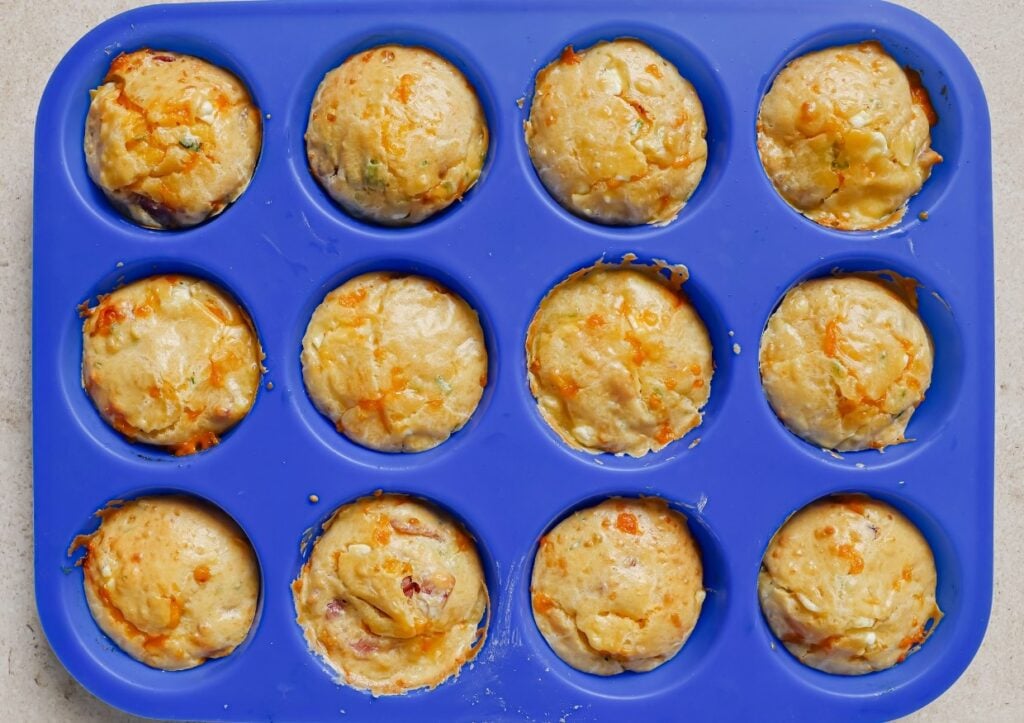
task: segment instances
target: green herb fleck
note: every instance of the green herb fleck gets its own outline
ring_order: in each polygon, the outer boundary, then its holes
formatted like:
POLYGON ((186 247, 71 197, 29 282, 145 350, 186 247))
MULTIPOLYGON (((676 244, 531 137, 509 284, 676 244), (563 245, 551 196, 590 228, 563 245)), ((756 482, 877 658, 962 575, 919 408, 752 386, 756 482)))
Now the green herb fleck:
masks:
POLYGON ((445 193, 450 195, 455 193, 455 186, 453 182, 447 180, 442 182, 441 186, 445 193))
POLYGON ((637 135, 642 130, 644 122, 643 119, 638 118, 633 125, 632 132, 637 135))
POLYGON ((842 378, 846 376, 846 371, 844 366, 837 361, 833 360, 831 363, 832 371, 833 375, 839 378, 842 378))
POLYGON ((381 161, 374 159, 369 159, 364 168, 363 177, 364 185, 368 188, 379 190, 386 186, 384 165, 381 161))
POLYGON ((448 381, 444 377, 439 376, 434 379, 445 395, 452 393, 452 387, 448 381))
POLYGON ((194 152, 198 152, 201 147, 201 140, 187 131, 186 133, 179 141, 179 145, 188 150, 194 152))
POLYGON ((192 385, 195 385, 196 383, 194 375, 194 372, 190 377, 190 381, 192 385))

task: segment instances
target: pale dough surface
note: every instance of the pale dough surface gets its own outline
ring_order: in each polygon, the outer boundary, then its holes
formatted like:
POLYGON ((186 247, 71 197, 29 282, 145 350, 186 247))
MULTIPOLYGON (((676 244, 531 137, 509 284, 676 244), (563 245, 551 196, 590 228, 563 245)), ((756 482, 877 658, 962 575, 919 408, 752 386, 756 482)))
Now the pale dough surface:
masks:
POLYGON ((879 229, 894 224, 902 218, 908 199, 919 191, 941 156, 930 148, 930 126, 936 119, 927 93, 915 76, 902 69, 876 41, 811 52, 792 61, 779 73, 762 102, 757 121, 758 149, 767 175, 786 202, 819 224, 845 230, 879 229))
POLYGON ((477 182, 487 155, 489 139, 487 122, 474 88, 454 65, 427 48, 386 45, 355 54, 325 76, 314 97, 305 138, 308 161, 315 177, 338 204, 352 215, 386 225, 402 226, 419 223, 458 200, 477 182))
POLYGON ((532 574, 531 597, 534 619, 545 639, 562 659, 576 669, 600 675, 613 675, 628 670, 640 672, 654 669, 676 655, 696 625, 705 596, 701 554, 688 529, 686 519, 659 498, 624 499, 613 498, 568 516, 541 539, 532 574))
POLYGON ((254 403, 262 371, 262 350, 249 317, 227 294, 209 282, 186 276, 164 275, 142 279, 101 297, 96 307, 84 306, 82 382, 105 421, 131 440, 166 447, 179 456, 218 444, 219 438, 246 415, 254 403))
POLYGON ((763 387, 770 404, 783 423, 797 435, 820 447, 842 451, 877 449, 907 441, 904 436, 909 419, 924 398, 931 381, 934 352, 930 334, 909 302, 916 299, 912 281, 902 279, 905 289, 858 275, 809 280, 790 290, 770 319, 760 342, 760 365, 763 387))
POLYGON ((541 181, 557 201, 574 213, 595 222, 612 225, 665 224, 675 218, 700 182, 707 161, 706 124, 703 107, 695 90, 673 65, 642 42, 631 39, 619 39, 576 52, 570 47, 539 73, 525 132, 530 155, 541 181))
POLYGON ((432 688, 454 675, 480 651, 486 634, 488 595, 483 569, 473 541, 455 521, 426 503, 396 494, 363 498, 337 510, 314 545, 311 556, 292 586, 297 617, 310 647, 338 672, 342 683, 380 695, 398 694, 419 688, 432 688))
POLYGON ((183 670, 229 654, 245 639, 255 616, 260 590, 260 575, 255 555, 245 534, 227 515, 204 503, 188 497, 166 496, 136 499, 101 511, 102 522, 96 533, 77 539, 75 545, 86 548, 82 565, 87 603, 99 627, 125 652, 149 666, 169 670, 183 670))
POLYGON ((709 398, 713 366, 710 338, 697 312, 680 290, 672 287, 654 269, 598 265, 578 272, 552 289, 542 301, 528 329, 526 344, 529 384, 543 418, 569 446, 595 453, 602 452, 640 456, 660 449, 701 424, 701 409, 709 398))
POLYGON ((834 674, 855 675, 884 669, 901 662, 926 640, 943 615, 936 602, 937 575, 931 547, 913 524, 888 504, 858 494, 820 500, 795 513, 773 537, 763 558, 758 587, 762 610, 772 630, 792 654, 809 666, 834 674))
POLYGON ((463 299, 438 283, 423 277, 374 271, 351 279, 328 294, 313 314, 304 337, 301 359, 306 387, 315 406, 346 436, 365 447, 388 452, 420 452, 438 445, 466 424, 478 405, 487 381, 487 350, 478 316, 463 299))
POLYGON ((145 49, 115 57, 102 84, 93 91, 86 123, 84 148, 90 176, 120 211, 143 227, 168 229, 192 226, 220 213, 243 193, 252 177, 261 147, 261 116, 246 88, 232 73, 195 57, 167 51, 145 49))

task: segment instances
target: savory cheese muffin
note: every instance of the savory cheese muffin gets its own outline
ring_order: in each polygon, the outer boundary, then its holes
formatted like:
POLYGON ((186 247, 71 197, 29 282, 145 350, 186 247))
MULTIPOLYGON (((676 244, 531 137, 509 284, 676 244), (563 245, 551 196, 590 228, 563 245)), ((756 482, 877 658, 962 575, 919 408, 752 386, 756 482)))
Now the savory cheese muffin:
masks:
POLYGON ((936 573, 932 550, 917 528, 890 505, 859 494, 820 499, 793 515, 772 538, 763 559, 758 585, 761 608, 771 629, 791 653, 808 666, 834 674, 857 675, 885 669, 901 662, 926 640, 943 615, 936 602, 936 573))
POLYGON ((916 312, 915 283, 904 278, 890 284, 869 276, 838 276, 807 281, 790 290, 769 320, 760 342, 760 369, 764 391, 777 416, 793 433, 822 448, 843 451, 878 449, 907 441, 904 436, 908 422, 930 386, 934 353, 930 335, 916 312))
POLYGON ((186 276, 166 275, 142 279, 101 297, 95 308, 83 303, 83 384, 103 418, 130 440, 166 447, 179 456, 217 445, 220 436, 244 417, 254 403, 262 370, 262 351, 249 317, 227 294, 210 283, 186 276))
POLYGON ((488 130, 485 116, 473 87, 453 64, 426 48, 385 45, 358 53, 327 74, 315 93, 305 138, 310 169, 329 195, 351 215, 391 227, 417 224, 458 200, 477 182, 488 151, 488 130))
POLYGON ((658 498, 627 499, 613 498, 573 514, 541 538, 532 573, 531 596, 534 619, 545 639, 560 658, 576 669, 599 675, 612 675, 627 671, 650 671, 676 656, 696 625, 705 595, 700 551, 688 530, 685 517, 658 498))
POLYGON ((195 668, 209 659, 227 656, 245 640, 256 614, 261 576, 254 553, 244 532, 222 512, 195 499, 177 496, 143 497, 99 511, 102 523, 94 533, 76 539, 71 549, 85 548, 82 565, 87 603, 98 625, 122 650, 148 666, 168 670, 195 668))
POLYGON ((399 694, 419 688, 432 688, 454 675, 480 651, 486 634, 489 599, 482 566, 473 542, 456 522, 426 503, 400 495, 376 495, 340 507, 327 522, 298 578, 292 584, 297 620, 311 649, 339 673, 341 683, 379 695, 399 694))
POLYGON ((525 125, 526 142, 537 173, 552 196, 568 210, 593 222, 612 225, 666 224, 675 218, 700 182, 707 161, 706 125, 702 104, 694 88, 674 66, 642 42, 629 38, 603 42, 577 53, 571 46, 538 74, 529 119, 525 125))
POLYGON ((915 72, 902 69, 876 40, 812 52, 794 60, 780 72, 762 102, 757 121, 758 150, 767 175, 786 202, 816 223, 844 230, 867 230, 888 227, 902 218, 908 199, 919 191, 942 156, 931 149, 930 128, 937 120, 927 92, 915 72))
POLYGON ((661 449, 699 425, 702 418, 700 411, 709 398, 713 367, 710 339, 701 318, 682 292, 653 268, 600 264, 576 273, 552 289, 542 301, 529 327, 526 342, 529 384, 543 418, 566 443, 575 448, 594 453, 627 454, 636 457, 661 449))
POLYGON ((338 431, 364 447, 387 452, 419 452, 438 446, 466 424, 480 401, 487 379, 487 352, 478 316, 463 299, 435 281, 421 277, 388 272, 374 272, 355 277, 329 293, 313 314, 304 336, 301 356, 304 382, 315 407, 335 424, 338 431))
POLYGON ((170 229, 193 226, 220 213, 243 193, 252 178, 261 145, 261 118, 243 82, 229 72, 196 57, 170 52, 146 49, 120 54, 113 60, 102 85, 93 91, 86 123, 84 149, 90 177, 122 213, 145 228, 170 229))

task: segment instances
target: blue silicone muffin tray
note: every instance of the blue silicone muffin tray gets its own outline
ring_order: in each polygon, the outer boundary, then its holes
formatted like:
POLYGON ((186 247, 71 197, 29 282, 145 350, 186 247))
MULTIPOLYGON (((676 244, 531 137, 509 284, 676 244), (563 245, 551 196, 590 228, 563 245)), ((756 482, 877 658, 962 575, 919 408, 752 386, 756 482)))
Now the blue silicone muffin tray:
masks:
POLYGON ((342 716, 395 720, 705 720, 884 720, 911 712, 938 696, 964 671, 983 638, 992 598, 993 316, 990 139, 984 92, 964 55, 940 29, 909 11, 879 2, 600 1, 376 2, 261 2, 147 7, 116 17, 87 34, 59 64, 44 95, 37 120, 34 228, 34 394, 36 591, 40 618, 57 656, 86 689, 120 709, 159 718, 323 720, 342 716), (422 496, 451 511, 477 538, 492 598, 489 637, 477 659, 434 691, 378 699, 335 683, 329 669, 308 650, 296 622, 289 586, 303 562, 301 542, 341 504, 380 489, 422 496), (569 450, 540 419, 526 382, 524 338, 535 307, 549 288, 578 268, 627 254, 688 265, 693 279, 684 287, 705 320, 713 342, 716 371, 703 425, 661 452, 636 460, 569 450), (538 181, 522 140, 535 74, 565 48, 623 36, 640 37, 676 65, 698 90, 708 119, 709 162, 701 184, 677 220, 662 228, 607 228, 578 219, 556 205, 538 181), (471 422, 442 446, 420 455, 389 455, 362 449, 338 434, 310 403, 301 379, 299 344, 310 315, 325 293, 349 277, 370 269, 400 269, 435 277, 461 294, 480 314, 490 354, 488 386, 471 422), (755 145, 756 109, 773 76, 791 59, 811 49, 877 38, 901 64, 919 70, 939 116, 932 144, 945 157, 899 224, 880 232, 842 233, 815 226, 784 204, 762 171, 755 145), (302 139, 313 94, 323 75, 352 53, 387 41, 433 47, 460 67, 478 91, 493 135, 481 182, 456 206, 419 227, 392 230, 356 222, 332 203, 308 172, 302 139), (80 303, 133 279, 170 270, 211 279, 231 292, 251 314, 266 353, 264 385, 250 414, 212 450, 181 459, 126 441, 103 422, 80 385, 80 303), (789 514, 818 497, 841 491, 865 492, 894 504, 918 525, 934 548, 944 620, 921 650, 893 669, 859 677, 832 676, 803 666, 773 638, 759 610, 755 584, 765 544, 789 514), (834 457, 792 436, 772 414, 760 387, 756 347, 768 316, 789 286, 834 270, 891 269, 920 281, 920 309, 937 349, 933 384, 907 430, 913 444, 834 457), (246 82, 265 117, 262 153, 250 188, 218 218, 190 230, 163 232, 140 229, 114 211, 87 176, 81 141, 90 94, 117 53, 143 47, 189 52, 230 69, 246 82), (101 633, 87 610, 80 573, 66 551, 74 536, 96 528, 95 512, 111 500, 172 491, 205 498, 235 518, 253 542, 262 574, 261 605, 247 641, 231 655, 186 672, 159 672, 129 658, 101 633), (703 553, 708 594, 697 628, 679 655, 653 672, 601 678, 570 669, 548 648, 533 622, 527 591, 538 536, 568 512, 611 495, 661 495, 687 514, 703 553))

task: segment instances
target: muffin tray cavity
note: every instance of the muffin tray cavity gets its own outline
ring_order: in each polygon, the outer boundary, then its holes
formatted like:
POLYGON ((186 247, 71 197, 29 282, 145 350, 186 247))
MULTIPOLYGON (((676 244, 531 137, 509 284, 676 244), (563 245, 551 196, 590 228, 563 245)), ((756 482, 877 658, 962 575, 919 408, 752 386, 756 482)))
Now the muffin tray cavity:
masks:
POLYGON ((343 715, 386 720, 661 720, 685 714, 695 719, 880 720, 906 715, 938 696, 965 670, 985 634, 992 593, 993 414, 993 289, 989 118, 981 86, 963 54, 943 31, 909 11, 879 2, 557 2, 403 2, 251 2, 147 7, 118 16, 87 34, 57 66, 38 111, 35 160, 33 348, 36 594, 43 629, 61 662, 88 690, 118 708, 159 718, 325 720, 343 715), (457 676, 434 689, 379 699, 340 684, 302 638, 289 586, 308 555, 308 542, 337 507, 377 490, 420 496, 449 511, 476 538, 491 595, 490 628, 482 652, 457 676), (540 417, 528 386, 524 344, 529 323, 543 295, 573 271, 630 254, 688 266, 685 291, 708 327, 716 367, 702 425, 660 451, 638 459, 581 453, 566 446, 540 417), (676 66, 701 97, 708 125, 708 160, 703 180, 677 219, 661 227, 605 228, 574 216, 552 199, 536 176, 522 135, 537 72, 570 45, 580 48, 619 37, 639 37, 676 66), (939 118, 931 144, 944 157, 898 224, 879 232, 841 232, 817 226, 790 209, 771 186, 757 155, 755 121, 762 96, 785 63, 810 50, 877 38, 900 64, 919 71, 939 118), (478 312, 489 355, 486 389, 470 422, 439 447, 419 454, 384 454, 360 447, 338 433, 306 395, 300 364, 301 340, 314 308, 339 283, 370 270, 394 270, 434 277, 478 312), (336 206, 309 173, 303 139, 313 95, 323 75, 353 53, 384 43, 423 45, 453 62, 476 89, 489 124, 491 144, 480 180, 459 203, 416 227, 386 228, 358 221, 336 206), (766 544, 788 515, 819 497, 840 492, 864 492, 894 505, 919 527, 934 550, 943 620, 920 650, 892 669, 857 677, 831 676, 799 664, 772 635, 757 604, 757 577, 766 544), (184 273, 211 280, 233 295, 251 316, 266 356, 261 388, 251 412, 216 447, 184 458, 128 442, 102 420, 82 386, 80 303, 154 273, 184 273), (920 312, 936 346, 933 382, 906 433, 913 441, 878 451, 830 454, 798 439, 776 419, 761 390, 757 349, 766 320, 791 285, 835 271, 890 270, 919 281, 920 312), (147 47, 193 54, 232 71, 247 85, 263 116, 263 145, 251 186, 223 214, 193 229, 153 232, 122 218, 88 177, 81 143, 90 94, 117 53, 147 47), (99 524, 93 513, 114 500, 167 492, 194 495, 226 511, 250 537, 261 569, 261 602, 248 639, 232 654, 187 671, 162 673, 132 659, 105 637, 91 617, 69 544, 99 524), (695 631, 677 656, 652 672, 601 678, 571 669, 548 647, 534 623, 529 600, 530 575, 539 537, 570 512, 614 496, 659 495, 684 512, 702 552, 707 596, 695 631))

